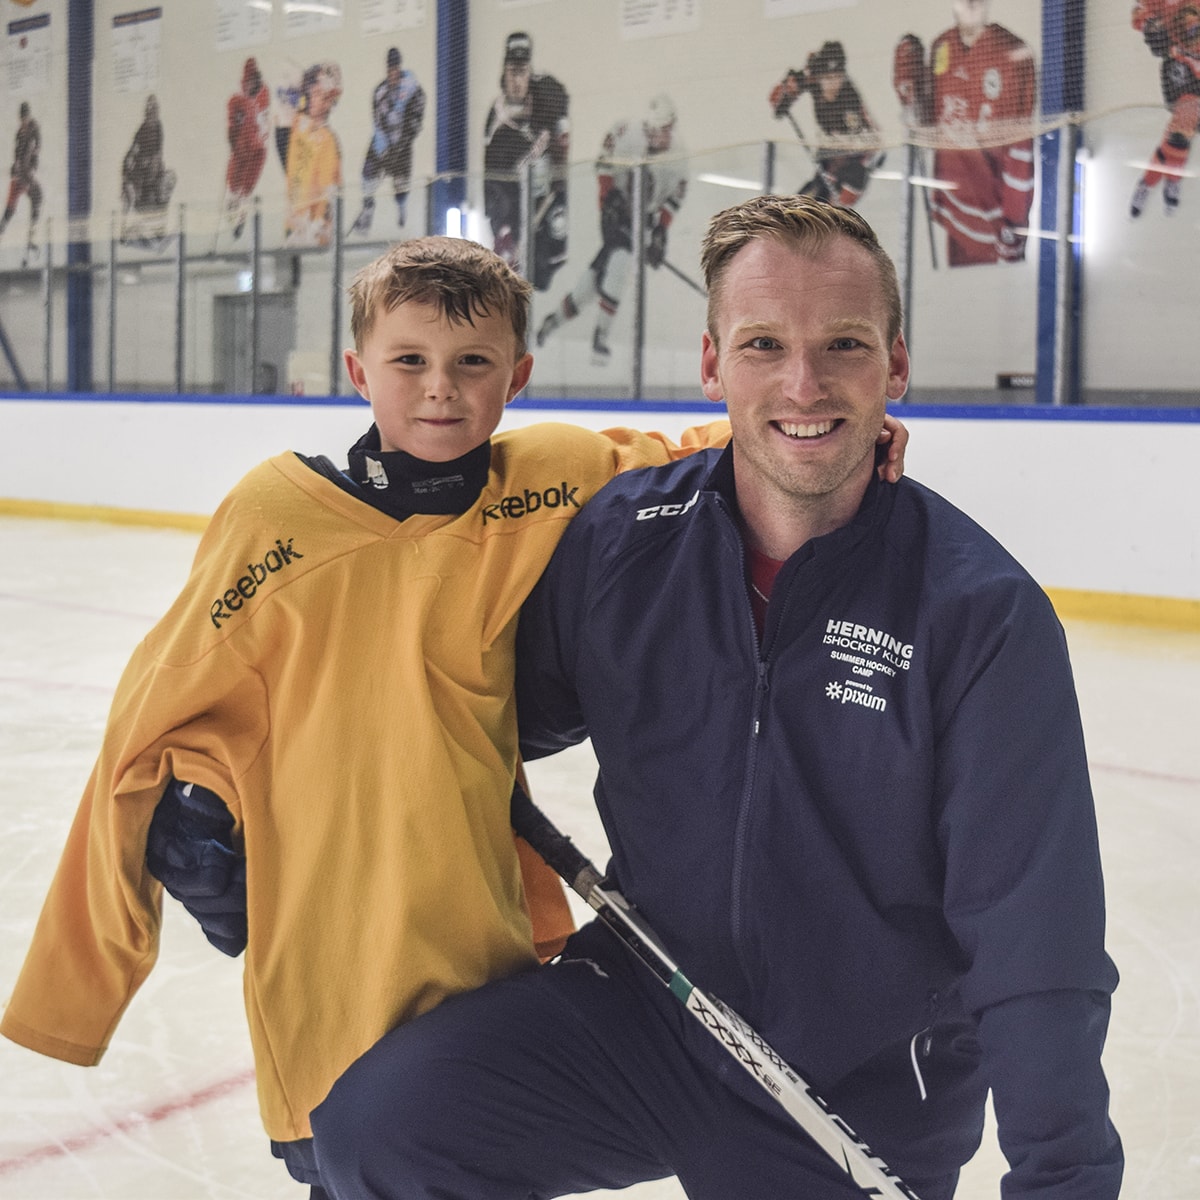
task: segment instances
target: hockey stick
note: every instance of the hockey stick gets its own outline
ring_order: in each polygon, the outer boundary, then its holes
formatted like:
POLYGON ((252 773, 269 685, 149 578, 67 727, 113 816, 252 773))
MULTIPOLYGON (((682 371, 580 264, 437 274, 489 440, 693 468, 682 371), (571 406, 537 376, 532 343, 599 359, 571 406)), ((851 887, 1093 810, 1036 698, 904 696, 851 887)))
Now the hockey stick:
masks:
POLYGON ((842 1168, 865 1196, 896 1200, 919 1199, 750 1025, 720 1000, 701 991, 687 979, 652 930, 617 889, 606 884, 592 862, 535 806, 518 782, 513 788, 511 820, 514 828, 591 908, 618 938, 639 958, 719 1043, 777 1102, 809 1137, 842 1168))
POLYGON ((695 291, 704 296, 708 296, 705 288, 686 274, 665 258, 663 258, 660 264, 695 291))
MULTIPOLYGON (((931 201, 927 187, 922 187, 921 189, 927 223, 932 269, 937 270, 939 265, 935 239, 934 222, 931 201)), ((927 176, 924 154, 920 147, 914 147, 917 167, 922 176, 927 176)))
POLYGON ((792 112, 788 109, 785 114, 802 146, 812 159, 817 163, 817 157, 792 112))

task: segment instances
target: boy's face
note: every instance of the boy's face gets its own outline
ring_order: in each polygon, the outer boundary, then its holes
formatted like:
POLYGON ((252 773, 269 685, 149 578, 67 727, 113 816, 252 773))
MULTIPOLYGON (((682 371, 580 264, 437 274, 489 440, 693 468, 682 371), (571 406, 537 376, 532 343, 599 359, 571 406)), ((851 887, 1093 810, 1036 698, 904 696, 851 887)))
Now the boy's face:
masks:
POLYGON ((429 462, 446 462, 462 456, 486 441, 497 428, 506 405, 527 384, 534 361, 529 353, 518 359, 516 341, 510 321, 500 315, 476 316, 473 324, 451 322, 435 305, 410 301, 380 315, 359 351, 346 350, 345 363, 354 386, 371 405, 383 451, 401 450, 429 462))

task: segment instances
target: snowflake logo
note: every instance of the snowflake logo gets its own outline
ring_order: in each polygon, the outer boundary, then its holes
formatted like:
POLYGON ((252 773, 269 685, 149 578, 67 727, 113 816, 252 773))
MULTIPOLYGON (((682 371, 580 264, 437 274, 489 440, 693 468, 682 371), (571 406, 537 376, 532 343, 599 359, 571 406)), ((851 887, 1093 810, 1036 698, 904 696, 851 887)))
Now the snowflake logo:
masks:
POLYGON ((840 699, 843 689, 841 684, 834 682, 830 682, 826 687, 825 692, 828 698, 835 700, 840 699))

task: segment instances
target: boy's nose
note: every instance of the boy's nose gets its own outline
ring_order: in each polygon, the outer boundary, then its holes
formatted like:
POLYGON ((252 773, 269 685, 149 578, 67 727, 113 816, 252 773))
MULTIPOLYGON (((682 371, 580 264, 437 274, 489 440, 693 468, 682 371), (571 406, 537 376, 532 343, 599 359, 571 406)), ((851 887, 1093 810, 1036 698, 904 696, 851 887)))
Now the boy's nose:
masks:
POLYGON ((442 400, 452 398, 456 393, 456 382, 453 372, 444 368, 432 367, 426 377, 426 394, 429 398, 442 400))

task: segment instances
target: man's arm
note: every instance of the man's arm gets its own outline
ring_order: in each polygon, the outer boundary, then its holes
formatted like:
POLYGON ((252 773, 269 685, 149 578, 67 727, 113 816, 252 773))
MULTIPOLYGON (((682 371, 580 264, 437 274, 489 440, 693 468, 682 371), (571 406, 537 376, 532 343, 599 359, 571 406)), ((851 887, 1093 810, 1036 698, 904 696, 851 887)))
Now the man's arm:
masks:
POLYGON ((1123 1153, 1120 1139, 1108 1116, 1109 1088, 1100 1062, 1110 1015, 1109 995, 1080 989, 1023 995, 990 1007, 980 1015, 979 1036, 991 1088, 1000 1144, 1013 1170, 1002 1181, 1003 1196, 1052 1196, 1056 1200, 1104 1200, 1118 1196, 1123 1173, 1123 1153))
POLYGON ((1097 831, 1082 731, 1064 636, 1045 595, 1030 581, 1013 576, 964 598, 951 624, 942 668, 935 678, 934 721, 940 737, 936 760, 935 809, 945 860, 944 914, 968 965, 960 987, 965 1007, 979 1016, 984 1071, 994 1094, 1000 1141, 1011 1168, 1004 1194, 1070 1200, 1115 1200, 1121 1172, 1121 1145, 1107 1115, 1108 1092, 1101 1065, 1110 994, 1118 977, 1104 950, 1105 907, 1097 831))

